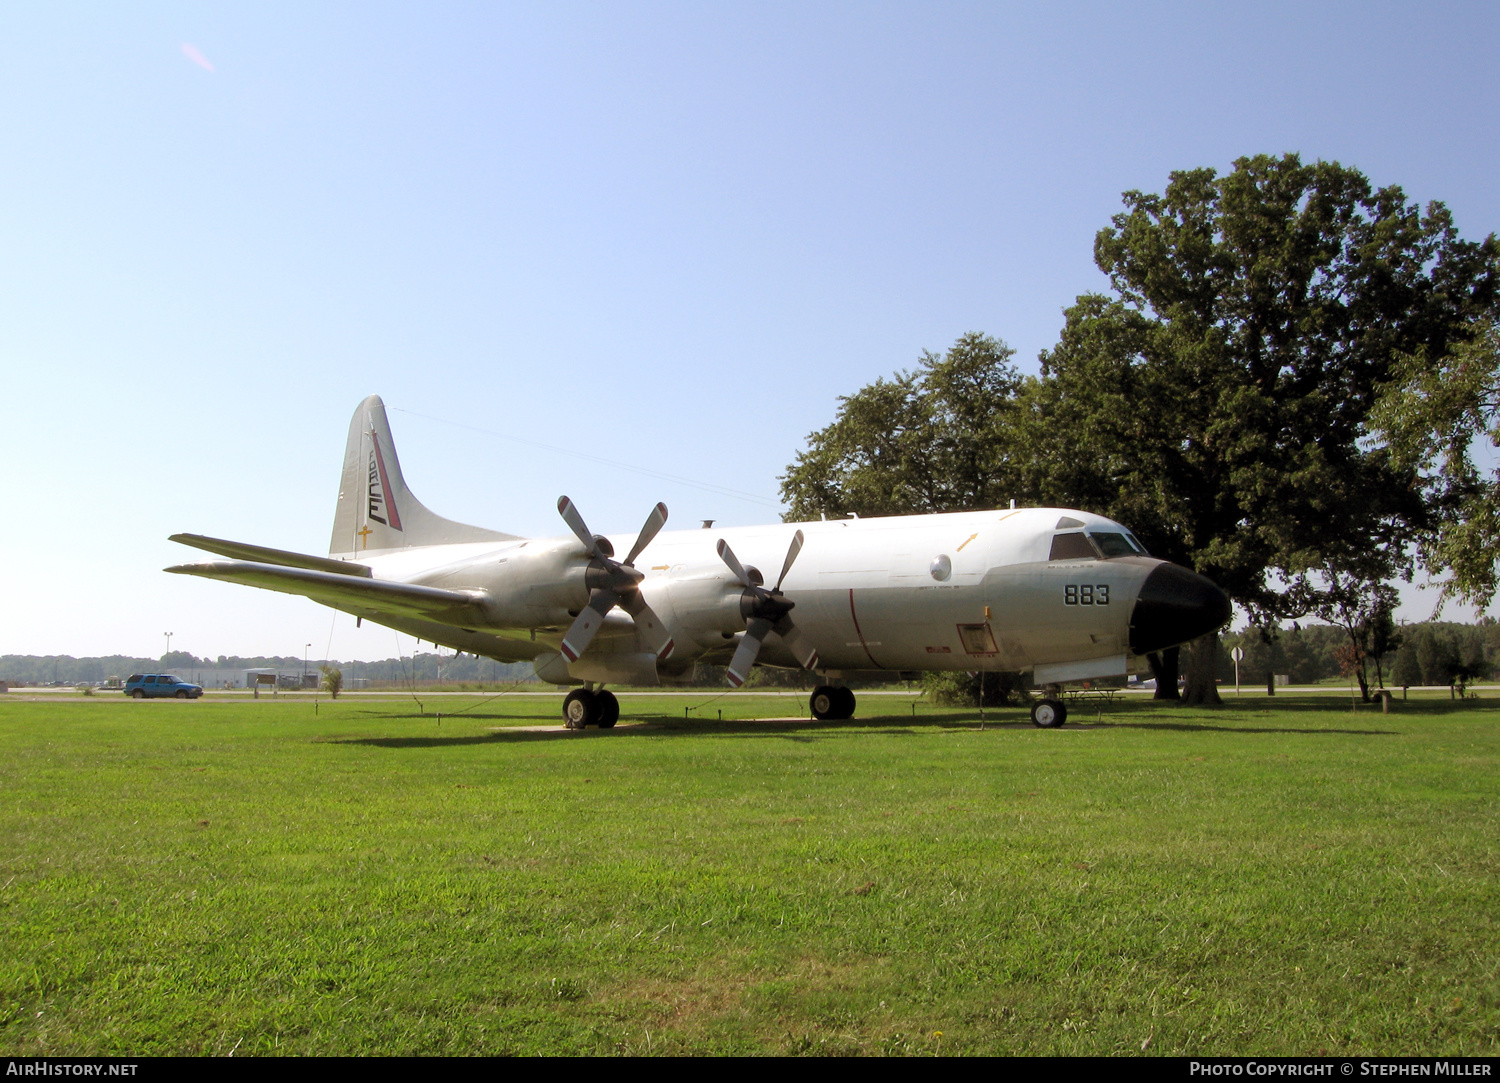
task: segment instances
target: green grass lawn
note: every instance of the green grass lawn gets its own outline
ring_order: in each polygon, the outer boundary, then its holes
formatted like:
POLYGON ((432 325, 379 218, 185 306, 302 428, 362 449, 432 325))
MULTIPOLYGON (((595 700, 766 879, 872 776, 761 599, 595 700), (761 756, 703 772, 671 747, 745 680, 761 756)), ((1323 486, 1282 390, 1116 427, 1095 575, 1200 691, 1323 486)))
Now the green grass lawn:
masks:
POLYGON ((1500 711, 1485 702, 1414 699, 1389 716, 1325 695, 1246 696, 1216 711, 1158 707, 1143 699, 1073 713, 1084 724, 1040 732, 1016 710, 974 716, 871 695, 851 723, 744 721, 803 712, 799 700, 743 695, 698 699, 624 699, 625 722, 655 716, 658 725, 576 735, 558 727, 558 697, 426 700, 421 715, 411 699, 255 700, 208 695, 202 702, 128 702, 119 697, 0 698, 0 1047, 7 1055, 436 1053, 1500 1054, 1500 711))

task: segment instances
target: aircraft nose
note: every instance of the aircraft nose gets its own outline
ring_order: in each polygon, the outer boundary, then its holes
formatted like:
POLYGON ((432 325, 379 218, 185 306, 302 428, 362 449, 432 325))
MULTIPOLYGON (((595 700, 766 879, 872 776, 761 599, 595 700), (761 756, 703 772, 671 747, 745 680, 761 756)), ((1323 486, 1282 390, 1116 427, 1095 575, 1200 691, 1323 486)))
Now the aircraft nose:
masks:
POLYGON ((1232 611, 1228 596, 1210 580, 1183 567, 1163 562, 1148 575, 1142 586, 1131 615, 1130 646, 1133 653, 1146 654, 1184 643, 1212 631, 1227 622, 1232 611))

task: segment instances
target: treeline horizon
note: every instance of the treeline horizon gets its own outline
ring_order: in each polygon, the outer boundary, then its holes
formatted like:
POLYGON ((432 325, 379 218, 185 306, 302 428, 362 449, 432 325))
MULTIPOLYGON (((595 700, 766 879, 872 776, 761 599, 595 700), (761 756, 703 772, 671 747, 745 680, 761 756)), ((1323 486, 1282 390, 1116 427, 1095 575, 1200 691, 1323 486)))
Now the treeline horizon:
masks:
POLYGON ((67 655, 0 655, 0 679, 15 684, 72 684, 101 682, 113 676, 124 678, 134 673, 173 673, 186 679, 200 672, 220 673, 269 668, 285 673, 319 672, 324 665, 341 670, 347 688, 351 679, 379 682, 432 682, 507 683, 536 680, 530 662, 507 663, 465 654, 459 657, 426 652, 374 661, 304 658, 300 656, 196 656, 186 651, 173 651, 156 658, 122 655, 79 657, 67 655))
MULTIPOLYGON (((1457 679, 1488 680, 1500 669, 1500 622, 1486 615, 1475 622, 1429 621, 1401 626, 1395 643, 1372 676, 1376 682, 1394 685, 1445 685, 1457 679)), ((1287 675, 1293 684, 1309 684, 1350 674, 1350 659, 1346 653, 1347 633, 1336 625, 1291 622, 1268 632, 1251 625, 1222 636, 1215 675, 1222 684, 1234 683, 1233 648, 1240 647, 1246 653, 1239 666, 1242 685, 1264 684, 1268 673, 1287 675)), ((249 669, 273 669, 285 673, 301 673, 305 665, 302 656, 197 656, 182 650, 155 658, 121 655, 78 657, 67 655, 0 655, 0 679, 15 685, 94 683, 139 672, 171 672, 187 678, 197 673, 242 672, 249 669)), ((529 662, 507 663, 481 657, 420 652, 413 655, 373 661, 306 658, 306 670, 317 674, 324 665, 338 668, 348 682, 493 684, 537 681, 529 662)), ((799 674, 757 671, 755 685, 796 684, 799 674)), ((704 679, 712 681, 719 667, 705 667, 704 679)))

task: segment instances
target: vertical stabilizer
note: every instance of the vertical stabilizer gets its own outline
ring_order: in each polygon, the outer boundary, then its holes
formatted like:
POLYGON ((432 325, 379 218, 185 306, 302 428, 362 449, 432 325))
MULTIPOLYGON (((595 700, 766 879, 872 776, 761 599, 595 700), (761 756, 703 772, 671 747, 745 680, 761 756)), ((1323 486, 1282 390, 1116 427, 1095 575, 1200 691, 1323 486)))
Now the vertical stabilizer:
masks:
POLYGON ((416 500, 406 487, 382 400, 374 394, 360 403, 350 423, 329 556, 357 558, 364 554, 420 546, 455 543, 513 540, 516 536, 450 521, 433 513, 416 500))

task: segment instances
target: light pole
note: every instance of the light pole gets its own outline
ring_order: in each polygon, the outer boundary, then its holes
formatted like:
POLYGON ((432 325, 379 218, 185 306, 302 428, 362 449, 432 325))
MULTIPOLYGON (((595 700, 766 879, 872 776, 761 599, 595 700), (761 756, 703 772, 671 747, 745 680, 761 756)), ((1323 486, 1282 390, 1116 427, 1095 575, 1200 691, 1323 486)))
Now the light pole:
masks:
POLYGON ((304 669, 302 675, 302 681, 304 688, 306 684, 306 678, 308 671, 308 652, 310 649, 311 644, 309 643, 305 645, 304 652, 304 669))
MULTIPOLYGON (((166 638, 166 653, 170 655, 170 642, 174 633, 170 632, 165 632, 164 635, 166 638)), ((165 655, 164 660, 165 662, 165 655)))

